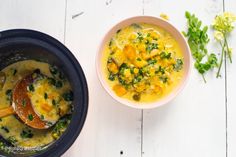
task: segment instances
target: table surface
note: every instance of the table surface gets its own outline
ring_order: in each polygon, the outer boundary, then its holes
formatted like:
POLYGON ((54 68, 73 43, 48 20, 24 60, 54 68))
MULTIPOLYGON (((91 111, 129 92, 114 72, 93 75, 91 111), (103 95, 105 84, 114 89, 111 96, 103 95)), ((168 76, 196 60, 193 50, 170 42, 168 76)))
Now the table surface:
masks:
MULTIPOLYGON (((129 108, 118 103, 111 98, 103 89, 99 83, 95 70, 95 57, 97 50, 102 38, 109 28, 121 20, 132 16, 141 15, 147 15, 158 16, 162 13, 166 13, 170 17, 170 21, 180 30, 186 29, 186 21, 184 14, 186 10, 195 13, 206 25, 210 25, 215 15, 224 11, 236 11, 236 4, 235 0, 193 0, 189 1, 179 0, 73 0, 40 0, 36 1, 28 0, 1 0, 0 11, 0 30, 16 28, 24 28, 38 30, 46 33, 54 37, 66 45, 73 53, 81 64, 87 78, 88 83, 90 100, 87 120, 81 133, 74 144, 63 156, 64 157, 165 157, 236 157, 236 151, 236 60, 235 56, 236 50, 236 31, 233 32, 230 38, 230 45, 234 47, 233 60, 233 64, 224 61, 222 72, 222 76, 219 80, 215 78, 215 71, 210 72, 206 75, 207 83, 205 84, 200 76, 192 66, 191 78, 186 87, 180 95, 170 103, 162 107, 151 110, 138 110, 129 108)), ((208 48, 211 52, 220 53, 220 48, 212 37, 212 30, 209 30, 211 41, 208 48)))

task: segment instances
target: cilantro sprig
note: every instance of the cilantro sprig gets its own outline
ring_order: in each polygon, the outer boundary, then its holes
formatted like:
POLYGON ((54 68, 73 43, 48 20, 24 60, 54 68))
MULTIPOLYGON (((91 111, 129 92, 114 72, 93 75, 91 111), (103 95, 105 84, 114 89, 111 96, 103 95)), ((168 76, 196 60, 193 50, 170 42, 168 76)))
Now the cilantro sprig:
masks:
POLYGON ((202 76, 205 83, 206 83, 205 74, 208 71, 218 66, 217 62, 218 62, 216 55, 214 53, 208 54, 207 45, 208 44, 210 40, 207 33, 208 27, 209 26, 202 26, 202 21, 199 20, 195 15, 196 14, 191 14, 190 12, 186 11, 185 14, 185 16, 187 20, 187 24, 188 28, 187 32, 183 32, 184 36, 188 39, 188 43, 190 47, 192 54, 193 58, 195 59, 195 63, 194 65, 195 67, 202 76))

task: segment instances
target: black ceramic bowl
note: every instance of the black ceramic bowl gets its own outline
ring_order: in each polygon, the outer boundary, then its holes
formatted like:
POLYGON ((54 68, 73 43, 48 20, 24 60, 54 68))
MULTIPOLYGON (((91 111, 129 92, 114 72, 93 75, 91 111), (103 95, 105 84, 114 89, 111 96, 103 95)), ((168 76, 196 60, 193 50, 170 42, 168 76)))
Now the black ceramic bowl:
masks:
POLYGON ((73 105, 74 109, 72 116, 71 122, 64 134, 57 141, 53 143, 44 150, 33 154, 28 152, 24 152, 23 154, 7 154, 0 151, 0 155, 9 156, 38 156, 46 157, 48 156, 52 157, 61 155, 71 146, 78 136, 82 128, 86 118, 88 106, 88 92, 86 80, 84 74, 80 65, 76 59, 70 51, 61 43, 55 39, 47 35, 40 32, 29 30, 15 29, 17 30, 12 30, 4 31, 0 33, 0 70, 9 65, 15 62, 28 59, 32 59, 49 63, 50 64, 55 65, 64 72, 72 86, 74 95, 73 105))

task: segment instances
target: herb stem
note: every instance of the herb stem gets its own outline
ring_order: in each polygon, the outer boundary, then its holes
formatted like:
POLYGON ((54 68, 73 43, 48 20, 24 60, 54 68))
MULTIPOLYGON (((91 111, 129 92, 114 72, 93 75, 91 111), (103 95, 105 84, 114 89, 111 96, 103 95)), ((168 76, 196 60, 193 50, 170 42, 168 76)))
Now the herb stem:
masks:
POLYGON ((220 44, 222 48, 221 56, 220 61, 219 67, 217 73, 217 77, 216 75, 217 78, 220 77, 220 71, 222 66, 224 55, 224 53, 225 41, 223 45, 222 45, 221 41, 220 44))
POLYGON ((227 49, 227 54, 229 58, 230 62, 231 64, 232 62, 232 60, 229 47, 228 44, 225 33, 224 35, 224 39, 225 45, 227 49))
POLYGON ((207 84, 207 82, 204 75, 202 74, 201 74, 205 84, 206 82, 207 84))

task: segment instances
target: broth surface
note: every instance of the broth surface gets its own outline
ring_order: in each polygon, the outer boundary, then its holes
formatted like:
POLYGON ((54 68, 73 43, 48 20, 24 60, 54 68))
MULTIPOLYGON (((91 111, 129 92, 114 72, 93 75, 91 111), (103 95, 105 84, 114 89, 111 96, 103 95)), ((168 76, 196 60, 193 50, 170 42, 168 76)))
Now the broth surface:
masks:
POLYGON ((152 102, 165 97, 171 93, 181 81, 183 74, 183 54, 177 41, 170 34, 160 27, 154 25, 143 23, 133 24, 117 31, 117 32, 105 46, 102 56, 102 66, 105 77, 110 87, 118 96, 131 101, 140 102, 152 102))
POLYGON ((25 60, 10 65, 2 70, 1 72, 5 73, 6 77, 6 80, 3 86, 0 90, 0 109, 11 106, 11 92, 17 82, 23 78, 27 75, 31 74, 34 70, 39 69, 41 73, 54 81, 54 84, 48 85, 50 83, 44 84, 39 81, 34 86, 29 88, 29 96, 36 112, 39 113, 42 118, 53 120, 58 120, 58 118, 61 118, 56 125, 49 129, 43 130, 32 129, 24 124, 14 115, 8 116, 0 119, 0 135, 5 139, 12 144, 17 147, 26 148, 30 148, 41 147, 49 144, 59 138, 69 124, 70 120, 69 116, 62 117, 58 117, 58 115, 52 115, 55 114, 57 108, 66 108, 64 109, 60 109, 60 112, 64 111, 63 116, 71 113, 71 103, 72 101, 71 88, 69 83, 62 73, 54 66, 52 66, 47 63, 40 62, 32 60, 25 60), (45 104, 50 107, 47 113, 41 106, 45 104), (60 103, 58 99, 59 99, 60 97, 60 103))

